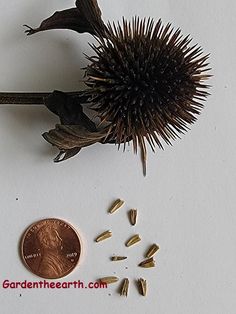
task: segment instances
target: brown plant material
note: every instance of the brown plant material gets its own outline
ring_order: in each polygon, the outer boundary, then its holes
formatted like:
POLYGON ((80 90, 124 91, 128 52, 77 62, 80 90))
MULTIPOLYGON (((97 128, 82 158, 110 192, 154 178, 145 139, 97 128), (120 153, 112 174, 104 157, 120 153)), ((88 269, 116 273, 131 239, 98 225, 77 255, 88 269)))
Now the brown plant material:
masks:
POLYGON ((151 245, 145 255, 146 258, 150 258, 159 250, 159 246, 156 244, 152 244, 154 245, 151 245))
POLYGON ((117 199, 112 205, 109 209, 108 212, 111 214, 115 212, 120 208, 123 206, 124 202, 123 200, 117 199))
POLYGON ((119 278, 118 278, 114 276, 107 276, 109 277, 104 277, 99 279, 99 283, 100 282, 107 284, 112 284, 117 282, 118 280, 119 282, 119 278))
POLYGON ((97 143, 104 143, 124 144, 124 151, 127 143, 132 141, 135 154, 140 148, 144 175, 146 174, 147 149, 147 142, 154 152, 156 147, 163 148, 163 142, 171 145, 173 141, 188 130, 191 124, 195 122, 203 107, 203 103, 209 94, 206 90, 210 87, 204 82, 210 77, 208 63, 209 55, 203 55, 203 50, 197 45, 192 46, 190 36, 184 37, 181 33, 180 29, 174 30, 170 24, 163 25, 160 19, 156 23, 151 19, 142 19, 135 17, 129 22, 124 19, 122 24, 104 24, 101 11, 96 0, 77 0, 74 8, 56 12, 41 23, 39 27, 35 28, 25 25, 27 36, 43 31, 54 29, 69 29, 80 33, 87 32, 96 37, 98 43, 90 45, 94 51, 93 56, 87 56, 89 63, 86 69, 86 75, 85 82, 88 88, 84 91, 72 95, 55 92, 49 97, 36 94, 18 96, 0 93, 0 102, 5 103, 9 100, 13 103, 21 102, 41 104, 43 99, 48 109, 60 117, 61 124, 54 129, 43 134, 44 139, 59 149, 59 155, 53 160, 57 162, 67 159, 75 155, 84 147, 97 143), (82 105, 88 105, 95 110, 100 121, 99 128, 83 112, 82 105))
POLYGON ((204 81, 210 76, 204 73, 209 70, 207 61, 208 55, 202 57, 202 49, 196 45, 191 47, 188 46, 191 41, 190 36, 182 37, 180 29, 174 31, 170 24, 163 26, 160 19, 156 24, 152 19, 144 20, 135 17, 130 23, 123 19, 123 25, 108 25, 106 32, 106 40, 100 37, 98 45, 91 45, 97 56, 88 58, 90 64, 87 68, 87 83, 93 104, 92 108, 96 110, 102 121, 111 121, 110 131, 118 144, 125 143, 132 138, 135 154, 139 145, 141 149, 144 170, 146 174, 146 140, 154 151, 156 145, 163 149, 162 140, 169 144, 182 133, 188 130, 188 125, 196 121, 196 117, 200 112, 203 106, 201 102, 205 100, 208 94, 206 90, 209 86, 205 85, 204 81))
POLYGON ((112 237, 112 232, 108 230, 109 231, 106 231, 99 235, 95 240, 96 242, 100 242, 109 238, 112 237))
POLYGON ((154 257, 147 259, 141 262, 138 266, 145 268, 148 268, 155 267, 155 262, 153 258, 154 257))
POLYGON ((131 209, 129 212, 129 218, 131 225, 135 226, 134 225, 136 224, 137 220, 137 210, 135 209, 131 209))
POLYGON ((141 242, 141 239, 139 235, 137 234, 133 236, 126 242, 125 246, 126 245, 128 247, 129 247, 139 242, 140 240, 141 242))
POLYGON ((147 281, 142 278, 141 277, 138 281, 138 286, 139 292, 142 296, 146 296, 147 292, 147 281))
POLYGON ((111 259, 113 261, 121 261, 127 259, 127 257, 125 256, 112 256, 111 259))
POLYGON ((87 32, 94 35, 96 34, 98 29, 103 30, 104 24, 101 18, 101 11, 98 5, 96 0, 76 0, 76 6, 77 7, 55 12, 52 16, 46 19, 42 22, 38 28, 33 28, 27 25, 23 25, 29 28, 25 31, 27 35, 31 35, 43 31, 55 29, 66 29, 73 30, 77 32, 82 33, 87 32))
POLYGON ((125 278, 122 283, 120 293, 121 296, 126 296, 126 297, 128 296, 129 284, 129 279, 127 278, 125 278))

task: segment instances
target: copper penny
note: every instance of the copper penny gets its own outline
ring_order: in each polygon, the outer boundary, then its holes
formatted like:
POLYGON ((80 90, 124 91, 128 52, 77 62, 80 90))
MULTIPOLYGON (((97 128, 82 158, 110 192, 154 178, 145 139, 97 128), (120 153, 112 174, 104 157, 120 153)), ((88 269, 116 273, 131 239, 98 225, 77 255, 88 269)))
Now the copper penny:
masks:
POLYGON ((55 279, 63 277, 67 275, 75 268, 79 261, 81 254, 81 242, 79 236, 73 227, 64 220, 50 218, 48 219, 41 220, 31 225, 25 232, 22 238, 21 245, 21 254, 24 264, 35 274, 43 278, 50 279, 55 279))

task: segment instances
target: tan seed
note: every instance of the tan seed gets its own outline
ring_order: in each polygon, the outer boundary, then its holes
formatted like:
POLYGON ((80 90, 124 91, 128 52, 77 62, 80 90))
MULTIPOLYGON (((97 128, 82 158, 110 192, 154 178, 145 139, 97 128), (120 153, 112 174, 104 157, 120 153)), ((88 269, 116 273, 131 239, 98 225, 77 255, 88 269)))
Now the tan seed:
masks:
POLYGON ((126 277, 123 281, 120 292, 121 297, 122 296, 126 296, 127 298, 129 286, 129 279, 127 278, 126 277))
POLYGON ((119 279, 117 277, 113 276, 108 276, 110 277, 104 277, 99 279, 100 282, 108 284, 116 283, 119 279))
POLYGON ((110 214, 111 214, 118 210, 124 203, 124 201, 119 199, 117 199, 113 204, 108 211, 110 214))
POLYGON ((155 262, 153 258, 154 257, 147 259, 141 262, 138 266, 145 268, 148 268, 155 267, 155 262))
POLYGON ((150 258, 150 257, 154 256, 155 253, 159 250, 159 246, 155 244, 151 245, 147 252, 145 256, 146 258, 150 258))
POLYGON ((131 225, 135 226, 134 225, 136 224, 137 220, 137 210, 135 209, 131 209, 129 212, 129 218, 131 225))
POLYGON ((112 236, 112 232, 108 230, 109 231, 106 231, 99 235, 95 240, 97 242, 99 242, 109 238, 112 236))
POLYGON ((141 295, 146 296, 147 292, 147 284, 146 280, 145 280, 142 278, 141 277, 138 281, 138 284, 139 292, 141 295))
POLYGON ((123 256, 112 256, 111 259, 113 261, 119 261, 127 259, 127 257, 123 256))
POLYGON ((129 247, 139 242, 140 240, 141 242, 141 239, 139 235, 137 234, 133 236, 126 242, 125 246, 126 245, 128 247, 129 247))

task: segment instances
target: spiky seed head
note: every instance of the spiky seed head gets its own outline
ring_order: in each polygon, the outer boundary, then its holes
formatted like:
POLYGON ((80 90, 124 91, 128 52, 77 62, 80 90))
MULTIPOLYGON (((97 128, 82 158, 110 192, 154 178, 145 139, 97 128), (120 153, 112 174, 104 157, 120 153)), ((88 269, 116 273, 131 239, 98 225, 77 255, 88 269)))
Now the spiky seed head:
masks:
POLYGON ((98 45, 92 45, 92 49, 96 52, 96 56, 88 57, 90 63, 86 70, 87 78, 86 84, 90 87, 89 92, 93 105, 102 121, 111 122, 110 133, 117 144, 125 143, 133 139, 135 153, 139 144, 141 149, 144 165, 146 158, 146 139, 154 151, 155 144, 162 148, 162 139, 168 144, 188 129, 188 125, 195 121, 203 106, 202 101, 206 99, 208 85, 203 84, 205 80, 209 78, 208 71, 207 55, 202 55, 202 49, 198 46, 189 46, 192 39, 188 36, 183 38, 180 29, 174 30, 169 23, 164 27, 160 19, 156 24, 152 19, 145 19, 133 18, 131 22, 123 21, 122 25, 108 24, 105 37, 98 37, 98 45))

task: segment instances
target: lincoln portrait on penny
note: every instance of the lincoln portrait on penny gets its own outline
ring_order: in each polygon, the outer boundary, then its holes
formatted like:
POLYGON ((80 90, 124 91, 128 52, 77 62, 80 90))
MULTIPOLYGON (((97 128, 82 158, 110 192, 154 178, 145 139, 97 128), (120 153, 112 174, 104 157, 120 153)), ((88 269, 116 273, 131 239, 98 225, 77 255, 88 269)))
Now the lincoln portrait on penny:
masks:
POLYGON ((46 224, 40 228, 36 235, 37 239, 39 243, 41 255, 41 260, 39 264, 38 272, 45 278, 57 278, 62 276, 70 270, 73 266, 70 260, 67 259, 63 254, 63 241, 56 226, 48 225, 46 224))

